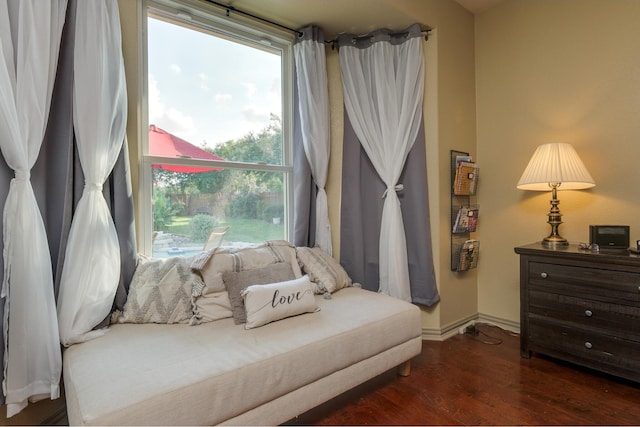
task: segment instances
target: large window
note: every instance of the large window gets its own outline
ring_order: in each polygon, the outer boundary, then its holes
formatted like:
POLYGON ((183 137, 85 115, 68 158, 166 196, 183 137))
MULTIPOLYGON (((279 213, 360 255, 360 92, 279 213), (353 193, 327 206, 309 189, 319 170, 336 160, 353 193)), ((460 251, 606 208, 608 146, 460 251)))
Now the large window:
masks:
POLYGON ((146 252, 158 257, 199 252, 204 248, 213 231, 225 230, 223 245, 238 246, 270 239, 287 239, 290 230, 291 146, 291 46, 287 40, 256 27, 231 20, 213 9, 172 10, 170 1, 148 2, 146 22, 146 99, 148 122, 141 175, 141 182, 144 205, 142 209, 146 252))

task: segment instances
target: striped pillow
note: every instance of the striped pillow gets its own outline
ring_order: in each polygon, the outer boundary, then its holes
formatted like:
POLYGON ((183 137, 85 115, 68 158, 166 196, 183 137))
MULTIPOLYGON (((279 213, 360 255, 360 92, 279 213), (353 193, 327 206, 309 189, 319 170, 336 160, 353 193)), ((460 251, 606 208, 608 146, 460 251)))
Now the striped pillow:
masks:
POLYGON ((352 285, 352 281, 342 266, 333 258, 324 251, 318 247, 308 248, 310 247, 297 247, 296 250, 298 260, 304 273, 308 274, 310 279, 315 285, 314 292, 317 294, 332 293, 338 290, 352 285))
POLYGON ((219 248, 214 251, 203 252, 193 258, 191 268, 200 273, 207 287, 213 292, 227 292, 221 274, 228 271, 241 271, 264 267, 276 263, 287 262, 291 263, 295 278, 302 277, 296 257, 296 249, 291 243, 281 240, 274 240, 239 248, 219 248))

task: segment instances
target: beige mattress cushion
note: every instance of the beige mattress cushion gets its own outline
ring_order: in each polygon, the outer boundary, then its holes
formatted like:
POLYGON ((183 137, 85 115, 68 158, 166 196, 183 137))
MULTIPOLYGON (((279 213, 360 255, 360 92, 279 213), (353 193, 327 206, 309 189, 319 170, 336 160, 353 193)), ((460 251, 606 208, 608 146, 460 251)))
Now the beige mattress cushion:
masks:
POLYGON ((229 318, 199 325, 120 324, 112 326, 110 332, 100 338, 68 348, 64 354, 64 376, 70 424, 119 425, 212 425, 228 419, 341 369, 419 336, 421 332, 420 312, 417 307, 402 301, 357 288, 346 288, 335 293, 331 300, 316 296, 320 311, 284 319, 255 329, 246 330, 229 318))

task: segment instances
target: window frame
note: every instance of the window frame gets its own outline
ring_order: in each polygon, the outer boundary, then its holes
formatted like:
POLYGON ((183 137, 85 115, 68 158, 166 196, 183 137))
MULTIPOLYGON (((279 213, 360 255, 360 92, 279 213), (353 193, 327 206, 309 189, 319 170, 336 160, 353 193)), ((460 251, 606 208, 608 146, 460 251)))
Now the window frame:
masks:
POLYGON ((227 169, 234 169, 279 172, 284 174, 285 239, 290 240, 293 235, 293 139, 294 65, 293 50, 294 34, 233 13, 227 15, 224 9, 202 1, 190 0, 143 0, 139 19, 141 54, 141 69, 139 78, 140 90, 140 118, 139 175, 138 192, 140 196, 138 219, 141 240, 138 244, 138 252, 152 256, 153 215, 152 206, 153 195, 152 180, 152 164, 160 164, 220 167, 227 169), (149 128, 148 105, 148 40, 147 21, 148 17, 158 18, 178 25, 201 30, 216 36, 265 50, 279 51, 281 56, 282 82, 281 86, 282 108, 281 122, 283 157, 281 165, 227 161, 160 157, 148 155, 148 132, 144 131, 149 128))

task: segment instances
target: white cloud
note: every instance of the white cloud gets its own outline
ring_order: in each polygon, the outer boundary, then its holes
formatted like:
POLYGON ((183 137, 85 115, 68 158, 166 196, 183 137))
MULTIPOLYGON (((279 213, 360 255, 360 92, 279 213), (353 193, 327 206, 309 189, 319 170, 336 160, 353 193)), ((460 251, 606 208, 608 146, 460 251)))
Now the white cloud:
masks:
POLYGON ((156 122, 163 114, 165 107, 161 100, 160 94, 159 90, 157 86, 157 81, 150 74, 148 78, 149 83, 148 88, 148 106, 149 124, 155 124, 156 122))
POLYGON ((247 97, 251 99, 252 98, 253 98, 256 92, 256 88, 255 84, 248 82, 242 83, 246 90, 247 97))
POLYGON ((217 102, 222 102, 231 101, 233 98, 232 94, 226 93, 219 93, 214 96, 214 100, 217 102))
POLYGON ((197 133, 197 129, 193 117, 180 111, 173 107, 167 108, 163 101, 157 82, 152 75, 149 75, 149 89, 148 98, 149 124, 153 124, 178 136, 186 139, 190 136, 197 133))
POLYGON ((268 107, 270 110, 272 112, 278 116, 282 116, 282 105, 281 86, 281 82, 279 78, 275 78, 267 94, 268 107))
POLYGON ((261 106, 255 105, 250 105, 242 110, 242 116, 245 120, 253 132, 258 131, 263 129, 270 120, 270 111, 261 106))
POLYGON ((281 90, 281 79, 278 77, 274 77, 272 81, 271 86, 269 92, 278 96, 280 96, 281 90))
POLYGON ((170 129, 173 134, 186 139, 195 134, 197 130, 194 121, 192 117, 174 108, 170 108, 165 111, 165 114, 162 119, 160 127, 166 129, 170 129))
POLYGON ((210 89, 208 85, 207 84, 208 77, 204 72, 203 74, 202 72, 197 75, 200 81, 200 89, 204 90, 205 91, 209 91, 210 89))
POLYGON ((182 71, 180 66, 176 64, 171 64, 169 67, 171 71, 175 73, 176 74, 180 74, 182 71))

